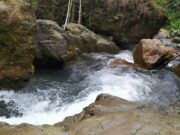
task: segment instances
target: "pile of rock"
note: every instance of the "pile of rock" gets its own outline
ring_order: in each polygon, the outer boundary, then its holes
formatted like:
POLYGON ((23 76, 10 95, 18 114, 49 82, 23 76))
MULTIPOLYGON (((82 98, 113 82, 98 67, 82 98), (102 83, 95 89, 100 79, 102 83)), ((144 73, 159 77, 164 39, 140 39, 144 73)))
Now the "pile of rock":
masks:
MULTIPOLYGON (((106 39, 101 36, 94 33, 82 25, 71 23, 66 25, 66 30, 62 29, 57 23, 49 20, 37 20, 36 22, 35 12, 29 2, 25 0, 16 1, 6 0, 1 0, 0 3, 0 76, 0 88, 8 88, 19 89, 25 85, 34 73, 33 61, 36 67, 51 68, 61 68, 68 61, 76 59, 81 52, 91 53, 92 52, 100 52, 117 53, 119 50, 115 43, 106 39), (36 44, 34 41, 35 38, 36 44)), ((119 44, 122 43, 129 44, 138 42, 141 38, 148 37, 152 37, 166 21, 167 19, 165 12, 158 6, 149 0, 146 1, 142 0, 137 1, 131 0, 102 0, 95 3, 92 1, 84 1, 88 3, 83 7, 87 13, 83 18, 86 20, 90 20, 91 24, 83 22, 84 25, 93 30, 101 33, 112 36, 114 41, 119 44), (89 6, 93 7, 93 11, 89 6)), ((136 49, 134 55, 135 65, 149 69, 157 67, 174 57, 176 53, 174 49, 163 46, 160 41, 153 39, 155 40, 142 40, 136 49)), ((49 1, 39 0, 36 12, 39 18, 50 19, 56 20, 60 25, 63 15, 64 11, 57 12, 59 9, 62 10, 67 1, 49 1), (48 3, 52 3, 52 6, 47 9, 48 3), (51 14, 48 14, 47 10, 52 10, 51 14), (57 17, 57 13, 62 13, 62 14, 57 17)), ((132 66, 132 63, 129 63, 122 60, 115 60, 113 66, 120 64, 128 64, 132 66)), ((159 36, 166 38, 167 36, 163 30, 159 36)))
POLYGON ((55 22, 48 20, 37 20, 36 23, 37 28, 36 35, 37 46, 36 47, 36 52, 35 63, 36 67, 49 67, 53 68, 57 67, 58 68, 62 66, 65 62, 76 59, 79 53, 84 52, 88 53, 95 52, 103 52, 116 53, 120 50, 119 49, 116 45, 116 44, 102 37, 97 35, 93 32, 89 30, 85 27, 79 24, 69 23, 66 27, 66 31, 62 28, 55 22))
POLYGON ((132 68, 136 68, 153 69, 157 69, 165 67, 171 62, 172 63, 170 69, 172 71, 178 76, 180 76, 180 61, 178 57, 180 57, 180 52, 179 52, 175 49, 172 47, 166 46, 158 39, 142 39, 135 49, 133 54, 134 62, 134 63, 127 62, 126 60, 120 59, 116 59, 112 62, 110 63, 111 67, 116 67, 125 65, 132 68), (177 62, 172 62, 172 61, 176 61, 177 62))
POLYGON ((36 22, 35 12, 29 1, 23 0, 18 1, 6 0, 1 0, 0 3, 0 89, 18 89, 23 87, 27 83, 34 73, 33 61, 36 67, 47 67, 45 68, 53 67, 58 68, 63 66, 64 62, 75 59, 80 52, 109 52, 113 53, 118 52, 119 49, 116 44, 101 37, 97 35, 83 26, 76 24, 67 24, 67 30, 65 31, 54 22, 45 20, 37 20, 36 22))

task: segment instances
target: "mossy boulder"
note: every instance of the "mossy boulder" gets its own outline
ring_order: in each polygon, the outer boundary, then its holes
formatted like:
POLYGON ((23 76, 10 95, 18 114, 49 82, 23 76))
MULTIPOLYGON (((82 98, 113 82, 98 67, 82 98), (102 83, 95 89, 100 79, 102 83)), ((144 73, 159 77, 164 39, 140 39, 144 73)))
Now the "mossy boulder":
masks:
POLYGON ((119 49, 114 42, 109 41, 106 39, 100 36, 89 30, 85 27, 81 25, 72 23, 67 24, 66 29, 66 31, 55 22, 50 20, 46 20, 38 19, 36 25, 36 39, 37 45, 35 51, 36 49, 36 55, 34 62, 35 66, 39 68, 61 68, 67 61, 71 61, 77 58, 77 56, 81 53, 103 52, 112 53, 116 53, 120 50, 119 49))
POLYGON ((112 53, 116 53, 120 50, 119 49, 115 43, 104 38, 100 35, 95 34, 95 33, 88 29, 84 26, 79 24, 72 23, 68 23, 66 27, 66 34, 64 36, 66 39, 68 44, 68 48, 77 48, 82 52, 90 53, 95 52, 103 52, 112 53))
POLYGON ((62 34, 63 33, 65 32, 58 24, 53 21, 49 20, 44 20, 38 19, 40 20, 36 20, 36 40, 37 44, 35 51, 36 49, 34 64, 37 68, 58 68, 63 66, 64 65, 63 56, 67 51, 67 43, 62 34))
POLYGON ((86 3, 85 9, 87 9, 86 14, 84 17, 85 19, 83 20, 89 20, 89 21, 85 23, 89 28, 96 32, 101 33, 107 35, 112 35, 115 42, 120 45, 137 43, 143 38, 149 38, 156 34, 161 27, 166 23, 167 18, 166 14, 162 8, 161 8, 157 5, 151 0, 90 0, 87 5, 86 3))
POLYGON ((29 80, 31 76, 34 72, 34 68, 32 64, 34 58, 34 54, 33 31, 33 27, 35 24, 35 16, 30 4, 25 0, 1 0, 0 3, 0 88, 11 89, 11 88, 15 89, 20 88, 29 80))
MULTIPOLYGON (((83 11, 82 16, 82 24, 95 32, 105 35, 112 36, 114 41, 119 45, 130 44, 138 43, 142 38, 149 38, 153 37, 166 22, 167 20, 167 16, 164 10, 160 7, 152 0, 82 0, 82 5, 83 11)), ((56 21, 60 25, 64 24, 66 16, 67 10, 68 0, 39 0, 36 13, 38 18, 43 19, 50 19, 56 21)), ((78 18, 78 13, 73 14, 73 8, 70 19, 70 22, 72 22, 78 18)), ((78 2, 74 7, 79 7, 78 2)))

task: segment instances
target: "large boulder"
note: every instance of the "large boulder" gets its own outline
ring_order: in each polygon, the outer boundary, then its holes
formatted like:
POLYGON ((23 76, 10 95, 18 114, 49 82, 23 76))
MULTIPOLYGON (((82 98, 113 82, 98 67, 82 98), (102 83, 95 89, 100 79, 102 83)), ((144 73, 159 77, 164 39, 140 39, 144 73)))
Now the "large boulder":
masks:
POLYGON ((32 64, 33 63, 34 55, 34 47, 33 38, 32 36, 34 31, 33 27, 35 24, 35 16, 30 4, 25 0, 1 0, 0 3, 0 89, 3 88, 19 88, 23 86, 30 78, 34 72, 34 68, 32 64))
POLYGON ((67 43, 63 36, 62 37, 62 33, 65 31, 54 22, 49 20, 37 20, 36 23, 36 42, 37 42, 35 59, 34 63, 36 66, 37 67, 58 67, 56 68, 63 66, 63 62, 64 63, 62 58, 65 53, 66 53, 67 49, 67 43))
MULTIPOLYGON (((118 44, 133 44, 139 42, 140 39, 145 38, 149 38, 153 36, 165 23, 167 19, 167 16, 163 9, 158 6, 153 0, 82 0, 83 9, 83 13, 82 24, 86 26, 92 30, 101 34, 113 37, 114 41, 118 44)), ((57 22, 61 25, 64 24, 66 16, 68 0, 39 0, 36 13, 38 18, 43 19, 51 19, 57 22)), ((76 14, 71 13, 70 21, 77 20, 78 13, 76 14)), ((75 5, 75 10, 77 10, 76 7, 79 6, 77 2, 75 5)), ((71 11, 74 12, 73 8, 71 11)))
POLYGON ((140 41, 140 42, 136 48, 133 55, 134 59, 134 63, 140 67, 150 69, 155 68, 170 60, 174 57, 176 56, 176 51, 175 49, 171 47, 167 47, 164 45, 163 45, 161 41, 157 39, 144 39, 140 41))
POLYGON ((116 53, 120 50, 119 49, 114 42, 108 40, 99 35, 97 35, 93 32, 89 30, 85 27, 82 25, 77 24, 73 23, 68 23, 66 27, 67 34, 65 35, 64 35, 68 43, 68 47, 75 48, 73 47, 78 48, 83 52, 91 53, 92 52, 103 52, 112 53, 116 53))
POLYGON ((97 0, 91 0, 87 6, 87 14, 85 18, 86 19, 90 20, 89 24, 87 25, 94 31, 108 35, 112 35, 115 42, 119 44, 132 44, 137 43, 143 38, 149 38, 153 36, 166 22, 167 18, 166 13, 157 5, 151 0, 97 0))
POLYGON ((97 35, 83 26, 78 24, 71 23, 66 25, 66 30, 60 27, 57 23, 50 20, 37 20, 37 25, 36 39, 37 43, 36 50, 36 57, 34 62, 36 66, 41 67, 45 67, 58 68, 64 65, 64 63, 68 61, 73 60, 77 57, 80 52, 90 53, 93 52, 104 52, 115 53, 119 51, 119 49, 116 45, 116 44, 103 38, 102 37, 97 35))

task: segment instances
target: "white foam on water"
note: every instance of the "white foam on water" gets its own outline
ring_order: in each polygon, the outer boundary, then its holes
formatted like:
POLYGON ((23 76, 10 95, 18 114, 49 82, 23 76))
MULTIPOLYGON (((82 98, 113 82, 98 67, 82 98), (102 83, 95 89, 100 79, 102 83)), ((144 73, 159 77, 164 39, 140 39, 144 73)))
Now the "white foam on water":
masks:
MULTIPOLYGON (((13 125, 17 125, 23 123, 28 123, 36 125, 48 124, 52 125, 63 120, 65 117, 73 115, 82 112, 83 108, 94 102, 97 96, 102 93, 106 93, 126 99, 130 101, 137 101, 143 99, 144 94, 148 95, 151 90, 150 86, 157 82, 151 78, 151 76, 142 76, 137 74, 133 71, 124 72, 119 69, 113 69, 106 67, 98 71, 93 74, 89 75, 88 79, 89 85, 87 88, 80 92, 75 101, 71 103, 65 103, 61 106, 56 105, 56 101, 54 107, 49 108, 48 106, 51 101, 47 98, 42 97, 33 93, 15 93, 12 91, 0 91, 0 98, 7 102, 11 100, 17 103, 17 107, 22 108, 23 117, 12 117, 8 119, 4 117, 0 117, 0 122, 6 122, 13 125)), ((128 51, 124 51, 114 57, 119 58, 123 58, 131 62, 133 62, 132 56, 132 52, 128 51)), ((57 99, 61 102, 61 98, 57 99)), ((50 91, 52 90, 47 90, 50 91)))
POLYGON ((122 76, 116 75, 114 75, 111 71, 107 69, 104 69, 100 71, 91 76, 91 81, 97 85, 93 86, 86 89, 79 94, 77 99, 74 103, 66 104, 63 107, 59 108, 53 108, 53 110, 46 110, 48 109, 48 105, 50 101, 46 100, 35 100, 40 98, 35 96, 37 95, 29 94, 17 94, 13 92, 0 92, 1 97, 2 95, 7 96, 7 97, 3 99, 9 100, 7 99, 12 100, 19 104, 18 106, 19 106, 24 109, 24 113, 23 117, 13 117, 8 119, 3 117, 0 117, 0 121, 7 122, 7 123, 15 125, 23 123, 28 123, 38 125, 45 124, 49 124, 51 125, 61 121, 66 117, 69 116, 76 114, 82 111, 84 107, 88 106, 90 103, 94 102, 97 96, 102 93, 105 93, 120 97, 131 101, 137 100, 138 96, 138 92, 136 87, 145 87, 140 85, 143 85, 143 80, 140 78, 135 78, 128 74, 122 76))
POLYGON ((125 51, 120 51, 122 52, 114 56, 117 58, 120 58, 125 60, 129 62, 133 62, 132 63, 134 62, 133 57, 133 56, 132 52, 128 50, 123 50, 125 51))
MULTIPOLYGON (((92 93, 87 97, 83 99, 77 100, 74 103, 70 104, 66 104, 61 108, 53 108, 53 110, 48 110, 44 109, 48 106, 48 101, 43 101, 38 103, 34 102, 31 102, 31 105, 29 109, 28 106, 23 109, 25 109, 23 113, 24 113, 23 117, 14 117, 8 118, 8 119, 4 117, 0 117, 0 121, 2 122, 6 122, 13 125, 17 125, 23 123, 27 123, 37 125, 48 124, 52 125, 63 120, 65 117, 73 115, 81 112, 84 107, 85 107, 94 101, 99 92, 94 92, 96 93, 92 93)), ((30 97, 24 96, 30 100, 32 99, 33 101, 33 95, 32 98, 29 94, 29 96, 30 97)), ((28 102, 23 100, 21 101, 25 103, 23 104, 28 104, 28 102)), ((13 92, 9 92, 13 95, 13 92)), ((0 94, 1 95, 2 95, 1 91, 0 94)), ((7 92, 6 94, 9 96, 7 92)), ((24 94, 25 95, 20 95, 22 96, 26 95, 24 94)), ((11 99, 15 100, 12 98, 11 98, 11 99)), ((18 102, 20 102, 19 100, 18 102)))

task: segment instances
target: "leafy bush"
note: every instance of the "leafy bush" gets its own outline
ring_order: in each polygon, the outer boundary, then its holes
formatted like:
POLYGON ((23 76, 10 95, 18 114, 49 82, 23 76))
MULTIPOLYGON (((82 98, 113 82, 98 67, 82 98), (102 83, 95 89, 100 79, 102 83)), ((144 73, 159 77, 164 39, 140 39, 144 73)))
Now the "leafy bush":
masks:
POLYGON ((169 20, 166 26, 164 26, 168 29, 177 29, 175 30, 180 31, 180 0, 154 0, 155 2, 159 4, 159 5, 164 7, 167 11, 169 19, 169 20))

